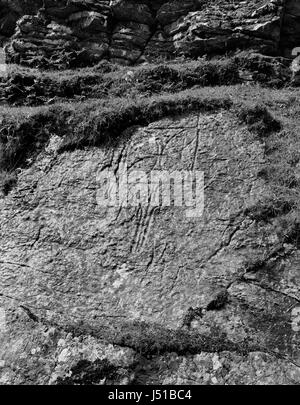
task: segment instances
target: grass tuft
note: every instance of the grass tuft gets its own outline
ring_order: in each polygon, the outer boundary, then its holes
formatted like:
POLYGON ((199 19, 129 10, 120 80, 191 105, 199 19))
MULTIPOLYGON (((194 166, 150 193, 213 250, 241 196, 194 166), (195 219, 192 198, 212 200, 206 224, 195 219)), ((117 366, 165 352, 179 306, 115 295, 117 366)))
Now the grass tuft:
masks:
POLYGON ((182 92, 172 96, 170 95, 155 96, 146 99, 140 98, 134 101, 119 99, 107 106, 103 106, 101 110, 89 109, 83 109, 79 114, 73 115, 72 120, 69 124, 72 129, 65 137, 60 149, 60 151, 69 151, 81 147, 95 145, 102 145, 108 142, 115 142, 124 130, 130 127, 138 125, 146 125, 164 117, 178 115, 194 111, 214 111, 223 108, 228 109, 231 105, 231 101, 227 98, 216 99, 203 97, 200 93, 182 92))
POLYGON ((17 182, 17 177, 15 172, 9 173, 11 172, 4 171, 0 171, 0 191, 4 194, 2 195, 7 196, 12 189, 13 189, 17 182))
POLYGON ((266 106, 257 104, 253 106, 242 106, 238 112, 238 116, 241 121, 247 125, 250 131, 256 133, 259 137, 263 138, 269 135, 273 132, 280 131, 281 127, 281 123, 276 119, 272 115, 269 111, 266 106))
POLYGON ((65 100, 84 100, 91 98, 112 100, 117 97, 126 97, 131 98, 139 96, 148 97, 155 94, 168 92, 173 93, 185 90, 196 86, 201 87, 207 86, 230 85, 240 83, 238 68, 231 59, 218 61, 209 61, 201 60, 179 64, 173 63, 154 65, 148 65, 129 68, 119 67, 108 62, 100 64, 92 68, 80 69, 75 71, 69 70, 62 72, 41 72, 37 70, 15 67, 11 68, 8 77, 0 86, 0 99, 12 105, 26 105, 33 106, 65 100))

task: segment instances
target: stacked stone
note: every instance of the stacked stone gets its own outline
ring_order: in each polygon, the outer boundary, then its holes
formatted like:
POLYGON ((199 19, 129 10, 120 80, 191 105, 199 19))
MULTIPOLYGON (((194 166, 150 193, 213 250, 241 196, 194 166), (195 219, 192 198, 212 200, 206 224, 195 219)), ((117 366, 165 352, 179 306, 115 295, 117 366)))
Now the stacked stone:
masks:
POLYGON ((86 10, 75 11, 68 16, 67 23, 78 40, 79 48, 81 49, 80 58, 81 62, 84 66, 97 63, 107 56, 109 48, 110 36, 110 30, 111 10, 109 6, 109 1, 96 1, 85 1, 86 10))
POLYGON ((18 21, 16 33, 13 37, 10 44, 6 49, 9 62, 18 63, 32 67, 42 67, 51 63, 58 68, 56 61, 63 52, 67 52, 68 44, 73 44, 70 46, 74 47, 72 33, 67 27, 52 23, 46 24, 45 19, 40 16, 24 16, 18 21))
POLYGON ((299 50, 300 48, 300 0, 289 0, 286 2, 284 18, 282 26, 282 36, 281 49, 283 54, 287 57, 294 57, 300 54, 299 50))
POLYGON ((156 59, 160 56, 168 58, 180 55, 195 57, 207 54, 218 54, 233 50, 250 48, 256 51, 272 55, 277 54, 279 50, 280 38, 281 20, 283 13, 282 0, 274 0, 267 2, 263 0, 255 0, 251 2, 237 2, 189 0, 176 0, 162 3, 156 12, 156 31, 146 47, 144 55, 148 60, 156 59))
POLYGON ((0 2, 0 39, 2 36, 2 38, 11 36, 14 32, 16 24, 16 22, 18 18, 18 14, 12 10, 9 9, 7 5, 2 2, 0 2))
POLYGON ((196 9, 196 2, 192 0, 172 0, 174 1, 161 2, 155 11, 156 19, 156 29, 154 34, 146 47, 144 55, 147 60, 152 60, 173 58, 175 55, 174 39, 172 33, 170 33, 170 26, 178 21, 183 16, 196 9))
POLYGON ((107 54, 109 45, 109 22, 110 14, 109 1, 59 1, 45 0, 45 9, 40 9, 37 15, 31 16, 27 15, 18 20, 16 32, 6 49, 8 61, 21 64, 32 67, 47 67, 66 68, 76 66, 85 66, 99 62, 107 54))
POLYGON ((147 2, 131 0, 116 0, 112 2, 112 9, 115 21, 114 30, 113 28, 110 52, 111 61, 128 64, 132 64, 137 62, 143 54, 146 46, 152 34, 152 32, 155 22, 154 16, 147 2))
POLYGON ((280 2, 274 3, 272 8, 266 7, 266 2, 262 0, 257 0, 250 2, 212 2, 204 6, 200 6, 198 10, 187 13, 181 18, 165 27, 165 31, 168 37, 172 39, 176 53, 191 57, 200 56, 207 54, 218 54, 234 50, 248 48, 268 54, 277 54, 279 49, 282 8, 280 2))
POLYGON ((26 15, 35 14, 42 5, 43 0, 0 0, 0 37, 9 37, 13 35, 15 30, 17 21, 21 16, 26 15))

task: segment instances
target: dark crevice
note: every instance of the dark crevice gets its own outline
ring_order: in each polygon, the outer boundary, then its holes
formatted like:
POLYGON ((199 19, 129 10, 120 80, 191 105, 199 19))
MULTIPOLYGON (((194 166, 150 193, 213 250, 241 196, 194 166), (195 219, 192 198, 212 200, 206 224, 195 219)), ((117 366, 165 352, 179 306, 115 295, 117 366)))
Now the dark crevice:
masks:
POLYGON ((38 317, 34 314, 33 313, 29 308, 22 305, 20 305, 20 307, 27 315, 32 321, 36 322, 40 322, 38 317))

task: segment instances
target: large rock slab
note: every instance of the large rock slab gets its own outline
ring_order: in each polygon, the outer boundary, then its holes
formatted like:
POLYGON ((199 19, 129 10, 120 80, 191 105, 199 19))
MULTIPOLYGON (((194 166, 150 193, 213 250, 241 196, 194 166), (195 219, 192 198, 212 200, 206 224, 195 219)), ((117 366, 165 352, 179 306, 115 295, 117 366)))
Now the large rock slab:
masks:
POLYGON ((125 132, 118 144, 57 154, 61 139, 55 136, 31 167, 20 172, 17 187, 9 196, 1 200, 0 263, 1 335, 1 381, 5 383, 53 383, 70 375, 69 371, 82 359, 91 362, 109 357, 119 373, 114 381, 128 383, 134 378, 138 383, 258 383, 299 383, 299 330, 297 322, 292 323, 294 311, 299 302, 299 257, 294 253, 287 262, 275 261, 274 272, 247 272, 248 265, 260 259, 278 243, 276 235, 268 233, 268 225, 259 224, 244 213, 246 208, 264 195, 268 186, 256 175, 264 160, 264 145, 239 122, 232 111, 223 110, 213 113, 197 113, 153 123, 146 127, 133 128, 125 132), (124 182, 121 191, 122 201, 111 201, 107 205, 105 190, 112 196, 115 184, 103 181, 109 175, 118 182, 124 180, 125 167, 129 176, 128 193, 124 182), (155 200, 158 184, 152 174, 159 174, 165 191, 164 198, 155 200), (185 179, 184 201, 180 201, 180 183, 178 175, 185 179), (191 190, 186 181, 197 174, 198 178, 191 190), (187 198, 197 191, 196 201, 187 198), (147 361, 143 355, 153 355, 147 361))

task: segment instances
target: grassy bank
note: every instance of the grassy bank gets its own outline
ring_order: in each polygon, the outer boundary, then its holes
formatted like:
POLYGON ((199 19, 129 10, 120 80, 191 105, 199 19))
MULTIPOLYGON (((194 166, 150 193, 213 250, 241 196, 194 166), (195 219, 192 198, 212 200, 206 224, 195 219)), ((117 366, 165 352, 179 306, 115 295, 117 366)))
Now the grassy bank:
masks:
POLYGON ((232 85, 244 82, 258 83, 273 87, 283 87, 290 81, 290 72, 282 61, 256 55, 242 55, 238 57, 213 60, 200 59, 195 61, 184 60, 159 64, 148 64, 129 68, 115 65, 105 61, 92 68, 62 71, 42 71, 12 65, 9 69, 8 76, 0 81, 0 101, 18 106, 23 105, 33 106, 73 100, 82 101, 91 98, 112 100, 117 97, 125 97, 134 98, 142 96, 147 97, 156 94, 167 92, 171 94, 196 87, 232 85))

